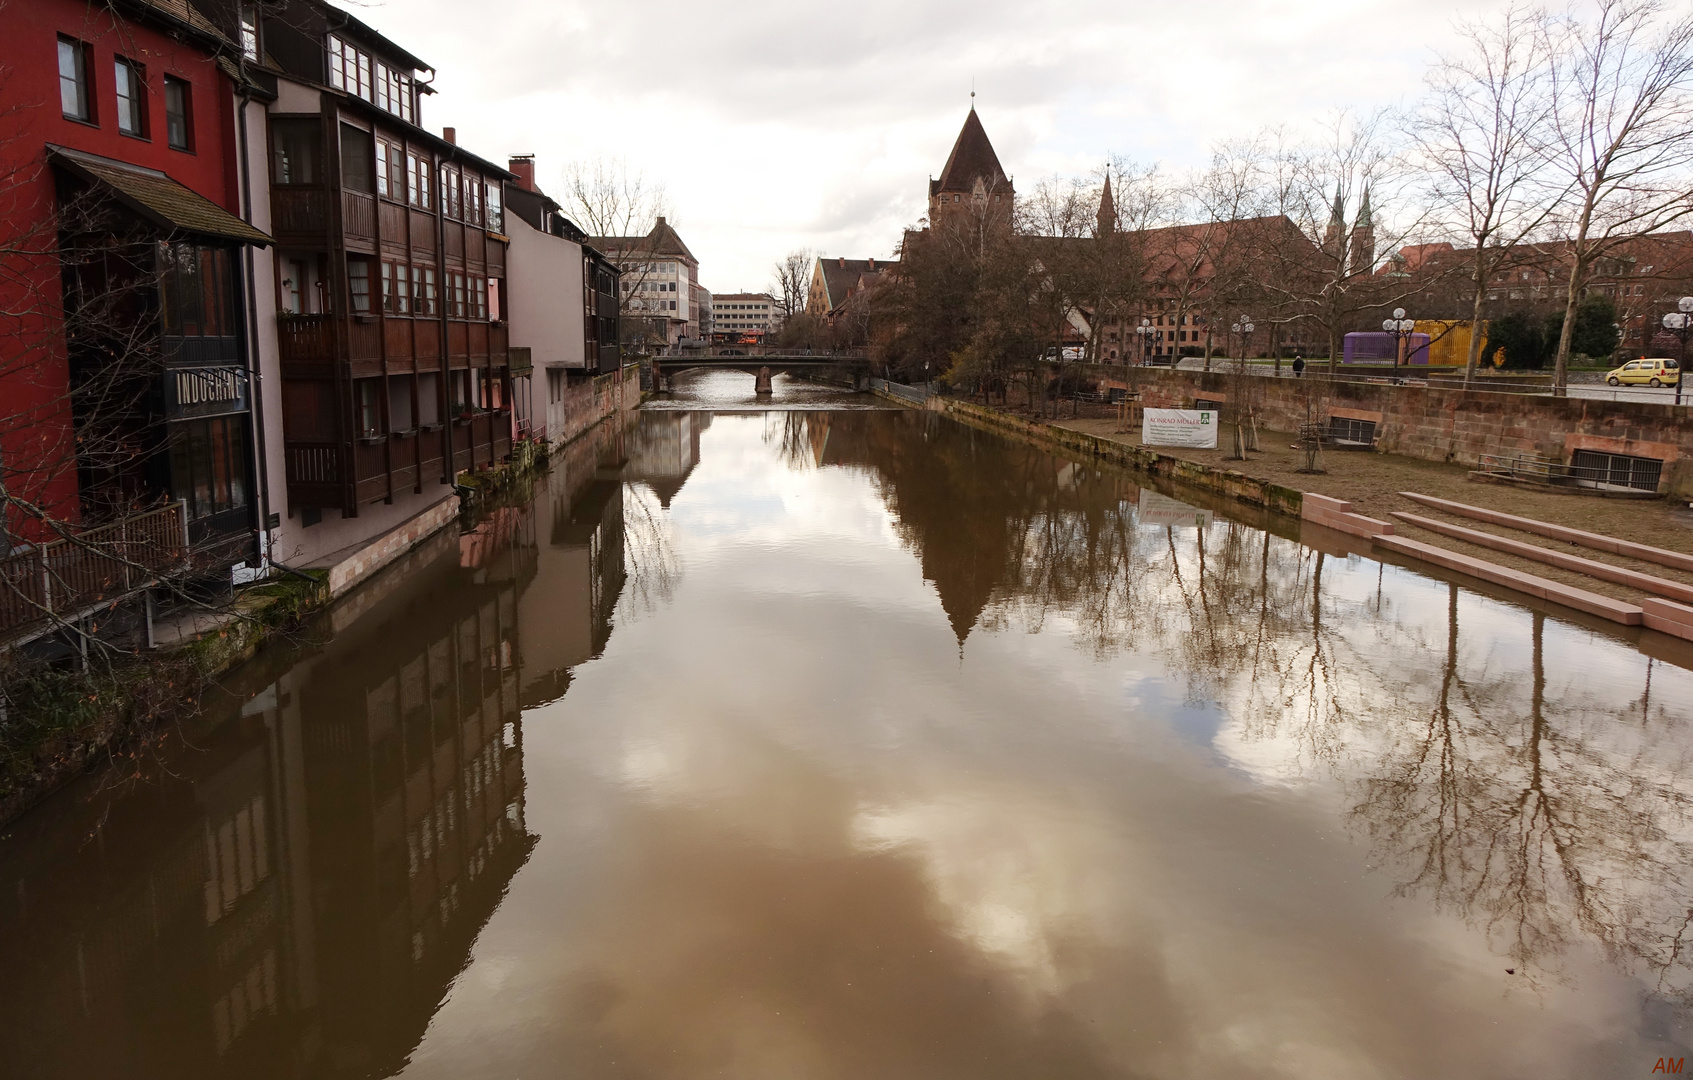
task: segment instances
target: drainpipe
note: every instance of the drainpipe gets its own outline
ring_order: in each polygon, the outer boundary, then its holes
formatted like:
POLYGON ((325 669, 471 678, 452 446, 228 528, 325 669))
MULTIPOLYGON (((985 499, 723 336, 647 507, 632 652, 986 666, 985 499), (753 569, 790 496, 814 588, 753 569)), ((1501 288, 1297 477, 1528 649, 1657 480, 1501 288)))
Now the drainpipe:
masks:
MULTIPOLYGON (((270 561, 270 491, 264 422, 262 366, 260 362, 258 321, 256 315, 255 263, 252 244, 244 245, 244 274, 245 278, 250 405, 253 421, 254 460, 258 482, 260 510, 258 534, 262 541, 260 569, 270 561)), ((252 188, 248 135, 247 110, 252 101, 245 54, 238 60, 241 79, 241 105, 238 111, 238 152, 242 185, 243 219, 253 226, 252 188)))

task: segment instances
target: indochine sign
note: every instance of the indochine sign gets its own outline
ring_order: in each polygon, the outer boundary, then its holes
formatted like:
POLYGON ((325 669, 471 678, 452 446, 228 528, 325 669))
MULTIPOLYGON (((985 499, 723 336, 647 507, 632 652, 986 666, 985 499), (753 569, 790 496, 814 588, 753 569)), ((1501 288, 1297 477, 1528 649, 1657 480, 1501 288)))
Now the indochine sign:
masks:
POLYGON ((247 372, 239 366, 169 368, 164 374, 165 412, 171 418, 201 417, 244 412, 249 409, 247 372))

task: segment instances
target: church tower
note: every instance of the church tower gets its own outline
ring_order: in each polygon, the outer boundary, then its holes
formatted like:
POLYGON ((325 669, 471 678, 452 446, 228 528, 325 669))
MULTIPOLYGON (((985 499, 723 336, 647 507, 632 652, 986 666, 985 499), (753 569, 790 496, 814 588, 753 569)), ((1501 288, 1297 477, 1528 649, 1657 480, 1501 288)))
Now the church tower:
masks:
POLYGON ((1097 215, 1096 238, 1103 238, 1113 235, 1117 229, 1117 218, 1109 171, 1107 171, 1100 203, 1097 215))
POLYGON ((1358 216, 1353 225, 1350 246, 1350 273, 1354 275, 1367 274, 1373 271, 1375 266, 1375 237, 1369 191, 1366 187, 1363 194, 1358 216))
POLYGON ((1330 219, 1324 236, 1323 251, 1331 258, 1338 260, 1342 257, 1342 249, 1345 233, 1344 198, 1341 186, 1338 181, 1330 219))
POLYGON ((972 102, 972 106, 939 178, 930 180, 928 204, 930 228, 980 219, 1009 225, 1014 197, 1013 184, 1003 170, 972 102))

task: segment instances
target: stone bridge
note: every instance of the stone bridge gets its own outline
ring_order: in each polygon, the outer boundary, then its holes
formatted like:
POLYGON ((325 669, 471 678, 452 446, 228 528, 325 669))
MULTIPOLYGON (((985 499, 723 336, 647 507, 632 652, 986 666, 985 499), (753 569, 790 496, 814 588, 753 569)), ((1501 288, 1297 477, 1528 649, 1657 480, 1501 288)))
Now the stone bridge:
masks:
POLYGON ((731 370, 744 372, 755 377, 757 394, 771 393, 771 377, 779 373, 830 374, 850 382, 855 389, 867 391, 870 374, 870 362, 864 350, 846 350, 822 352, 754 346, 676 350, 651 357, 655 390, 668 391, 675 376, 690 370, 731 370))

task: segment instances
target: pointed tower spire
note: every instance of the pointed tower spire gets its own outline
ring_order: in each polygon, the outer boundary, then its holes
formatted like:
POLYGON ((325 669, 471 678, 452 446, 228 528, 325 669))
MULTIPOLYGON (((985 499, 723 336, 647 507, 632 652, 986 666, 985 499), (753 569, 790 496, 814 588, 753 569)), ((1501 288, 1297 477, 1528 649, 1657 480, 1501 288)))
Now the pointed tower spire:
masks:
POLYGON ((1097 236, 1107 236, 1115 232, 1116 226, 1116 215, 1109 168, 1107 168, 1101 199, 1097 215, 1097 236))
POLYGON ((1373 228, 1373 224, 1370 205, 1370 192, 1367 186, 1363 192, 1358 218, 1353 227, 1363 229, 1373 228))
POLYGON ((1336 191, 1329 225, 1331 229, 1344 229, 1344 198, 1341 184, 1337 181, 1336 191))

